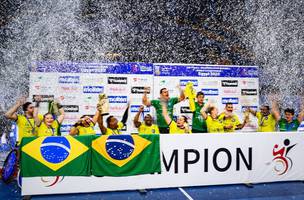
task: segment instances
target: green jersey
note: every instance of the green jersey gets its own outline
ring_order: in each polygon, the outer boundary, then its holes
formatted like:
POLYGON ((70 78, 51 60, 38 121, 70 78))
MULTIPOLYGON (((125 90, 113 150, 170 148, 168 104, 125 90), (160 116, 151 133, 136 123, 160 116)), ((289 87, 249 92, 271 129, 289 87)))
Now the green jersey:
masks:
MULTIPOLYGON (((162 106, 160 102, 160 100, 152 100, 151 103, 151 105, 155 108, 157 116, 157 125, 161 128, 165 128, 169 127, 164 118, 162 112, 162 106)), ((168 113, 172 120, 173 116, 173 108, 176 103, 178 103, 178 98, 176 97, 172 98, 170 98, 167 103, 167 107, 168 113)))
POLYGON ((279 125, 280 131, 297 131, 298 128, 300 124, 298 120, 296 119, 289 123, 288 123, 286 119, 282 118, 279 121, 279 125))
POLYGON ((195 103, 195 111, 193 112, 192 123, 192 129, 196 131, 198 131, 202 133, 207 133, 207 126, 206 122, 200 112, 203 106, 204 106, 204 102, 201 106, 196 102, 195 103))

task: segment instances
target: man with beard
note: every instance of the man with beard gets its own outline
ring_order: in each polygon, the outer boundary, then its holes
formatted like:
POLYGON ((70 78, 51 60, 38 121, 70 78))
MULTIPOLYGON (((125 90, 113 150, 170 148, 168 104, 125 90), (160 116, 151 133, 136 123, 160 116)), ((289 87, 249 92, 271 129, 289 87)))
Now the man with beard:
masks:
MULTIPOLYGON (((18 139, 17 144, 19 145, 23 137, 29 137, 36 136, 37 126, 35 125, 34 116, 34 105, 30 102, 26 102, 26 97, 22 97, 17 100, 16 104, 5 113, 5 117, 12 120, 16 121, 18 128, 18 139), (25 114, 17 114, 17 111, 21 106, 24 113, 25 114)), ((43 118, 43 116, 39 114, 38 117, 41 121, 43 118)), ((36 106, 40 105, 39 104, 38 102, 36 106)))
MULTIPOLYGON (((278 126, 279 124, 279 130, 284 132, 285 131, 296 131, 303 120, 304 118, 304 105, 302 104, 301 108, 301 112, 299 113, 297 118, 295 120, 295 110, 292 108, 288 108, 284 110, 285 118, 281 118, 279 108, 277 103, 276 103, 273 110, 279 117, 278 126)), ((303 100, 302 101, 303 103, 303 100)))
POLYGON ((248 120, 248 117, 245 118, 243 122, 244 123, 240 123, 239 119, 237 115, 233 113, 233 104, 231 103, 227 103, 225 107, 225 111, 224 112, 220 114, 219 119, 222 120, 225 128, 224 129, 225 132, 233 132, 236 130, 242 129, 246 124, 248 120))
POLYGON ((145 106, 151 106, 151 105, 155 108, 157 116, 157 124, 159 128, 160 132, 161 133, 165 133, 163 134, 169 133, 169 127, 163 116, 162 111, 162 107, 161 102, 164 102, 166 105, 168 113, 171 119, 173 118, 173 109, 174 105, 181 101, 182 101, 186 98, 185 97, 183 90, 180 89, 180 94, 179 98, 177 97, 170 98, 169 96, 169 92, 167 88, 162 88, 160 91, 160 98, 158 99, 152 100, 150 101, 147 96, 147 90, 145 90, 144 97, 143 95, 142 101, 145 106))
POLYGON ((145 115, 144 118, 144 122, 140 122, 139 119, 140 114, 143 113, 144 113, 144 106, 140 106, 139 110, 135 116, 133 121, 136 128, 138 128, 139 135, 140 134, 159 134, 159 129, 157 125, 155 124, 153 124, 153 119, 151 115, 149 114, 145 115))
POLYGON ((271 110, 270 111, 270 107, 267 105, 262 105, 259 112, 251 109, 249 108, 246 110, 248 111, 253 115, 257 117, 258 121, 258 132, 275 132, 276 130, 276 124, 279 119, 279 115, 271 110))

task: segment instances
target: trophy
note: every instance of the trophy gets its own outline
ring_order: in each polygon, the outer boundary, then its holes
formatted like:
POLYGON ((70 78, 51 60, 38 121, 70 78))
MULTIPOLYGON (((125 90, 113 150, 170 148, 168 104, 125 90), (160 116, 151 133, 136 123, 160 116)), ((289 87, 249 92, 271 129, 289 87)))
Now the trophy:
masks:
POLYGON ((97 104, 97 108, 100 113, 102 116, 110 114, 109 113, 109 101, 107 96, 105 95, 107 94, 101 93, 99 95, 99 100, 97 104))

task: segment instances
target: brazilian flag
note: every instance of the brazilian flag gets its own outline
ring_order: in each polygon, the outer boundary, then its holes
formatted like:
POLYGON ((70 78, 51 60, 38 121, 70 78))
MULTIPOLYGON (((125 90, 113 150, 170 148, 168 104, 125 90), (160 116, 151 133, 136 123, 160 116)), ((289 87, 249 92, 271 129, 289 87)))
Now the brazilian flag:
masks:
POLYGON ((152 173, 161 171, 160 158, 159 134, 152 135, 112 135, 108 136, 106 135, 98 137, 92 141, 92 175, 99 176, 127 176, 152 173))
POLYGON ((24 177, 47 176, 87 176, 91 175, 91 143, 94 136, 82 136, 74 137, 70 136, 60 137, 55 137, 33 137, 23 138, 21 144, 21 175, 24 177))

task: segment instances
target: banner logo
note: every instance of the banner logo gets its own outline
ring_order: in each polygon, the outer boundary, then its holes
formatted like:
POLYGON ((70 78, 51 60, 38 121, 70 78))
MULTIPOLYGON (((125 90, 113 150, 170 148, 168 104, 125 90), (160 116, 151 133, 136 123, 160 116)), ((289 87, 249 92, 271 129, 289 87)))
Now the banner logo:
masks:
POLYGON ((230 97, 232 98, 227 97, 223 97, 222 100, 222 104, 232 103, 233 104, 238 104, 239 100, 240 99, 236 98, 230 97))
POLYGON ((273 148, 272 154, 274 158, 273 159, 272 161, 274 165, 274 169, 275 171, 278 175, 282 175, 292 168, 293 164, 292 160, 289 156, 288 158, 288 154, 290 151, 296 144, 290 145, 290 141, 289 139, 285 139, 283 143, 284 143, 284 146, 280 148, 278 144, 275 144, 273 148))
POLYGON ((67 84, 79 84, 80 82, 80 77, 78 76, 59 76, 58 82, 60 83, 67 84))
POLYGON ((238 80, 223 80, 221 81, 222 87, 238 87, 238 80))
POLYGON ((102 136, 92 142, 92 148, 99 153, 99 154, 112 163, 120 167, 124 166, 126 164, 142 152, 145 148, 151 144, 151 142, 137 135, 112 135, 110 136, 102 136))
POLYGON ((54 171, 56 171, 61 168, 90 149, 71 136, 67 136, 65 137, 40 137, 36 139, 22 147, 22 151, 24 152, 39 162, 43 164, 54 171))
POLYGON ((54 95, 33 95, 33 102, 37 102, 35 101, 36 97, 36 96, 40 96, 41 97, 41 101, 39 102, 48 102, 54 100, 54 95))
POLYGON ((62 105, 64 109, 65 112, 79 112, 79 106, 77 105, 62 105))
MULTIPOLYGON (((131 112, 138 112, 140 107, 140 105, 131 105, 131 109, 130 107, 131 112)), ((144 107, 144 112, 150 112, 150 107, 144 107)))
POLYGON ((127 77, 108 77, 108 84, 127 84, 127 77))
POLYGON ((83 93, 98 93, 96 94, 103 93, 104 91, 104 87, 102 86, 83 86, 83 93))
POLYGON ((191 108, 187 106, 184 106, 180 107, 180 112, 183 113, 192 113, 190 109, 191 108))
POLYGON ((108 96, 109 102, 110 103, 127 103, 127 96, 108 96))
POLYGON ((180 86, 186 86, 186 85, 188 82, 192 82, 193 84, 193 86, 198 86, 198 80, 183 79, 181 80, 180 81, 180 86))
POLYGON ((255 89, 242 89, 241 91, 241 95, 257 95, 257 90, 255 89))
POLYGON ((204 89, 200 90, 205 94, 203 95, 210 96, 215 96, 219 95, 219 90, 217 89, 212 89, 206 88, 208 89, 204 89))
MULTIPOLYGON (((131 89, 131 93, 136 94, 143 94, 145 91, 145 87, 132 87, 131 89)), ((150 94, 150 87, 148 87, 147 90, 147 94, 150 94)))

